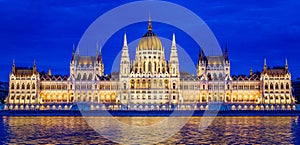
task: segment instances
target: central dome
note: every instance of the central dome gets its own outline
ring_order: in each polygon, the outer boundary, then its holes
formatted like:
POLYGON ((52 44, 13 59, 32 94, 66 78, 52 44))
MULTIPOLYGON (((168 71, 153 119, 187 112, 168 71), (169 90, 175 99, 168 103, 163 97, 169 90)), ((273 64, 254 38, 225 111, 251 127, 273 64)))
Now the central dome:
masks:
POLYGON ((138 45, 137 50, 163 50, 161 41, 160 40, 157 36, 157 35, 153 33, 152 29, 152 25, 150 20, 148 23, 148 32, 145 34, 143 36, 139 42, 138 45))

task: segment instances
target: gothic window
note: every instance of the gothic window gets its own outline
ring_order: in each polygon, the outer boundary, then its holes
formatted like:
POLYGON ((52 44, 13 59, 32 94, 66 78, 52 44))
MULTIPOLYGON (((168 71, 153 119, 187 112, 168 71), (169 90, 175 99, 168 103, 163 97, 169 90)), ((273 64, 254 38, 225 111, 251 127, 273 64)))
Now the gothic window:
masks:
POLYGON ((28 82, 26 89, 30 89, 30 84, 28 82))
POLYGON ((12 83, 11 85, 11 89, 14 89, 14 84, 12 83))
POLYGON ((151 88, 151 80, 149 78, 148 83, 148 88, 151 88))
POLYGON ((271 82, 270 87, 270 89, 273 90, 274 88, 273 84, 271 82))
POLYGON ((222 74, 220 72, 219 77, 220 78, 222 78, 222 74))
POLYGON ((156 65, 157 65, 155 61, 154 63, 154 72, 156 72, 156 65))
POLYGON ((213 79, 211 78, 211 74, 209 72, 207 76, 208 80, 209 80, 213 79))
POLYGON ((84 72, 82 80, 86 80, 87 78, 86 72, 85 74, 84 72))
POLYGON ((173 89, 176 89, 176 83, 173 83, 173 89))
POLYGON ((175 73, 175 69, 174 67, 172 71, 173 73, 174 75, 175 73))
POLYGON ((217 77, 216 73, 213 74, 213 79, 216 79, 217 77))
POLYGON ((77 79, 77 80, 81 80, 81 74, 78 74, 77 79))
POLYGON ((265 84, 265 88, 267 91, 268 87, 268 84, 266 82, 265 84))
POLYGON ((140 87, 140 80, 137 80, 137 87, 140 87))
POLYGON ((126 89, 126 83, 124 83, 123 86, 124 89, 126 89))
POLYGON ((275 85, 275 89, 279 89, 279 87, 277 83, 275 85))
POLYGON ((152 68, 151 63, 150 61, 148 64, 148 72, 152 72, 152 68))
POLYGON ((282 82, 281 85, 281 89, 284 89, 284 86, 282 82))
POLYGON ((286 89, 289 89, 289 85, 290 84, 286 83, 286 89))
POLYGON ((92 74, 89 74, 88 80, 92 80, 92 74))
POLYGON ((22 85, 22 89, 25 89, 25 84, 23 83, 22 85))
POLYGON ((35 83, 32 84, 32 89, 35 89, 35 83))
POLYGON ((205 85, 203 85, 203 90, 205 90, 205 85))

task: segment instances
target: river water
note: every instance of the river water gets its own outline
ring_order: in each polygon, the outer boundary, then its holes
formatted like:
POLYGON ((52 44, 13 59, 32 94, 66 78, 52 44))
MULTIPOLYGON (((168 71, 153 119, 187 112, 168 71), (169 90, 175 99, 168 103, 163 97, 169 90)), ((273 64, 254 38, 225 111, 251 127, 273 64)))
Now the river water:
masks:
MULTIPOLYGON (((146 134, 139 136, 137 140, 141 139, 146 142, 157 142, 160 144, 235 144, 233 143, 243 144, 247 143, 254 144, 300 144, 300 126, 299 117, 216 117, 206 129, 199 130, 199 125, 201 121, 207 119, 204 117, 190 117, 184 126, 169 137, 161 140, 154 141, 146 134)), ((116 144, 116 142, 108 139, 99 134, 99 131, 95 131, 83 117, 74 117, 70 116, 66 117, 46 117, 42 116, 36 117, 31 117, 27 116, 23 117, 9 117, 3 116, 0 121, 0 143, 3 144, 116 144)), ((166 120, 166 117, 89 117, 89 121, 92 120, 95 122, 100 121, 103 125, 103 120, 111 120, 116 119, 126 124, 129 124, 137 126, 147 126, 155 124, 163 120, 166 120)), ((114 135, 122 137, 126 132, 121 131, 113 127, 104 128, 109 131, 114 135)))

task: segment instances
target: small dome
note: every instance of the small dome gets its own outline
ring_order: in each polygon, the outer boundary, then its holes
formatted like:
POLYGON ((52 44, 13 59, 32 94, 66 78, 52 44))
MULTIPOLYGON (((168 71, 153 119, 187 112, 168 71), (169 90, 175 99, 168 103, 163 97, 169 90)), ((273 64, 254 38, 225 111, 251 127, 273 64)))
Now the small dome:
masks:
POLYGON ((137 49, 138 50, 163 50, 162 48, 162 44, 159 38, 158 38, 156 34, 154 34, 152 30, 152 26, 151 21, 149 21, 148 26, 148 32, 145 34, 143 36, 139 42, 137 49))
POLYGON ((148 31, 141 39, 139 42, 137 50, 162 50, 162 44, 160 40, 152 31, 148 31))

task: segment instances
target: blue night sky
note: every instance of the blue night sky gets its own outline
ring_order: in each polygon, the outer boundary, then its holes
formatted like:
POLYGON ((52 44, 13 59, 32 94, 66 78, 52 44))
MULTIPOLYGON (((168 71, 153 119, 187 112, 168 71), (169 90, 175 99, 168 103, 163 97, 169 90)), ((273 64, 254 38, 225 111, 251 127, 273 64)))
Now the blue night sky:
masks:
MULTIPOLYGON (((283 66, 287 57, 290 70, 294 79, 300 76, 300 64, 298 63, 300 51, 300 1, 296 0, 267 0, 263 1, 237 0, 228 1, 194 0, 187 0, 183 1, 177 0, 172 2, 187 8, 201 17, 214 33, 221 47, 225 47, 226 42, 228 42, 229 54, 229 58, 231 62, 231 74, 248 74, 250 66, 255 70, 261 71, 263 67, 263 59, 267 58, 267 64, 271 66, 283 66)), ((4 0, 0 0, 0 40, 1 44, 0 55, 0 81, 8 81, 8 77, 11 70, 12 60, 15 59, 17 66, 32 66, 35 58, 37 62, 38 71, 46 71, 51 68, 53 74, 69 74, 69 65, 71 57, 73 43, 77 44, 85 31, 93 21, 107 11, 113 8, 132 1, 109 1, 89 0, 85 1, 71 0, 42 0, 38 1, 26 0, 20 1, 4 0)), ((106 73, 110 73, 111 68, 114 58, 121 49, 123 41, 123 35, 126 30, 129 42, 136 40, 146 32, 147 22, 133 24, 121 29, 111 37, 103 47, 103 60, 105 65, 106 73)), ((153 28, 155 33, 159 36, 171 39, 172 33, 175 32, 178 44, 185 49, 195 63, 198 56, 199 48, 194 41, 190 40, 189 36, 180 30, 169 25, 156 22, 153 22, 153 28)))

